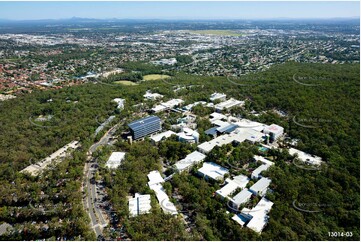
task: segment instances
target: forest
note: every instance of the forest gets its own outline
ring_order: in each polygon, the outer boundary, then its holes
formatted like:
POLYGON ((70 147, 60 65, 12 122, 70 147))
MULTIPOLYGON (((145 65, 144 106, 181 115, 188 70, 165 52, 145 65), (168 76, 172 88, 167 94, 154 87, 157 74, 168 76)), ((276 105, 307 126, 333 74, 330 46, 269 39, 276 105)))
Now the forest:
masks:
MULTIPOLYGON (((132 239, 137 240, 353 240, 359 240, 360 218, 359 214, 360 116, 359 65, 304 64, 290 62, 275 66, 266 71, 238 78, 193 76, 180 73, 170 73, 173 77, 166 81, 141 82, 138 86, 115 85, 111 79, 108 83, 89 83, 79 86, 67 87, 57 90, 35 91, 12 100, 0 102, 0 190, 3 195, 0 201, 0 223, 5 222, 13 225, 18 232, 0 238, 12 240, 61 238, 74 239, 96 239, 87 225, 88 218, 81 204, 80 181, 88 147, 95 141, 94 132, 98 125, 97 118, 104 120, 111 115, 130 123, 155 103, 142 100, 147 89, 162 94, 166 99, 181 98, 188 104, 197 101, 207 101, 212 92, 222 92, 233 98, 246 101, 246 108, 231 110, 232 114, 269 124, 274 123, 282 125, 289 136, 299 140, 297 148, 321 157, 327 162, 320 170, 306 170, 294 165, 291 157, 286 152, 270 150, 267 156, 277 164, 266 175, 272 179, 272 193, 266 195, 274 202, 268 225, 260 235, 235 223, 227 212, 224 202, 213 197, 213 193, 219 188, 219 184, 207 182, 195 174, 196 167, 189 173, 177 175, 163 185, 169 194, 182 195, 181 204, 190 206, 192 213, 188 214, 194 225, 189 229, 185 227, 181 217, 164 215, 153 195, 152 214, 134 218, 128 218, 127 196, 137 193, 154 194, 147 185, 147 175, 150 170, 161 170, 161 162, 173 163, 193 151, 195 147, 180 144, 171 139, 154 146, 147 140, 130 145, 120 139, 111 150, 127 152, 126 161, 116 170, 111 172, 101 167, 101 174, 103 178, 111 201, 120 219, 119 223, 125 226, 132 239), (80 140, 82 148, 61 164, 46 172, 42 177, 33 178, 18 172, 22 169, 46 156, 73 140, 80 140), (299 211, 292 205, 296 202, 311 205, 320 204, 322 212, 310 213, 299 211), (353 237, 329 237, 328 231, 353 232, 353 237), (115 98, 126 98, 125 110, 116 110, 116 104, 111 100, 115 98), (40 207, 54 207, 55 211, 38 213, 32 209, 40 207), (39 115, 52 115, 52 119, 43 123, 36 120, 39 115), (286 116, 277 115, 274 110, 281 110, 286 116), (144 102, 143 111, 136 105, 144 102), (258 112, 258 116, 253 115, 251 111, 258 112), (186 87, 176 91, 176 87, 186 87)), ((223 147, 215 149, 206 158, 222 165, 227 161, 234 166, 241 165, 257 151, 251 147, 223 147), (227 157, 225 151, 232 151, 227 157)), ((147 68, 144 64, 131 63, 123 66, 128 71, 139 71, 141 75, 159 73, 158 67, 147 68)), ((205 116, 213 111, 198 106, 195 111, 200 116, 205 116)), ((210 124, 198 118, 199 130, 206 130, 210 124)), ((104 163, 110 151, 106 149, 98 151, 104 163)), ((121 127, 118 136, 127 131, 127 127, 121 127)), ((163 113, 160 117, 166 119, 170 114, 163 113)))

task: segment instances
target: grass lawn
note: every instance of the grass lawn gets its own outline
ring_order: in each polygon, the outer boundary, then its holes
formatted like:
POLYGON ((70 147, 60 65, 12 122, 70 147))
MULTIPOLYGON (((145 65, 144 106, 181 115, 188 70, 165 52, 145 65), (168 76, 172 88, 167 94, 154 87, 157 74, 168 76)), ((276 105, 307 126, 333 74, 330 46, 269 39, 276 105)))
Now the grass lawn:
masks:
POLYGON ((233 30, 191 30, 188 32, 195 34, 213 35, 228 36, 241 36, 242 34, 237 32, 233 30))
POLYGON ((121 81, 116 81, 113 83, 120 84, 130 86, 138 85, 139 84, 126 80, 119 80, 121 81))
POLYGON ((145 75, 143 78, 143 80, 147 81, 158 80, 169 78, 171 77, 168 75, 152 74, 149 75, 145 75))

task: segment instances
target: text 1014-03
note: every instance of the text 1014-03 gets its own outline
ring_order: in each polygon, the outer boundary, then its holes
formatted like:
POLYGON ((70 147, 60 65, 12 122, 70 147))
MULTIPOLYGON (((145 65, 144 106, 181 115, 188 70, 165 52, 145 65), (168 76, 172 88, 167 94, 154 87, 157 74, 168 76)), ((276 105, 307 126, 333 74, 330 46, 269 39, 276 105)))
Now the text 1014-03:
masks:
POLYGON ((329 237, 352 237, 353 235, 353 233, 351 232, 328 232, 329 237))

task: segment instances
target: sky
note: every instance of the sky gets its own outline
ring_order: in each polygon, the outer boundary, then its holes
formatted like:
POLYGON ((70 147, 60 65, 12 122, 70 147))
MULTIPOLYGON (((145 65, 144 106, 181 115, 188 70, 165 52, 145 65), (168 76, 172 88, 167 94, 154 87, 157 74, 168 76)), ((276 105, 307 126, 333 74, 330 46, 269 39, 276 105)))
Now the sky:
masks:
POLYGON ((130 19, 259 19, 282 18, 347 18, 360 16, 360 6, 358 1, 348 2, 325 1, 317 2, 306 1, 306 2, 285 1, 279 2, 262 2, 258 1, 248 2, 243 1, 239 2, 208 2, 204 1, 198 2, 191 2, 187 1, 179 2, 138 2, 124 2, 120 1, 116 2, 53 2, 0 2, 0 19, 23 20, 48 19, 62 19, 75 17, 105 19, 109 18, 130 19))

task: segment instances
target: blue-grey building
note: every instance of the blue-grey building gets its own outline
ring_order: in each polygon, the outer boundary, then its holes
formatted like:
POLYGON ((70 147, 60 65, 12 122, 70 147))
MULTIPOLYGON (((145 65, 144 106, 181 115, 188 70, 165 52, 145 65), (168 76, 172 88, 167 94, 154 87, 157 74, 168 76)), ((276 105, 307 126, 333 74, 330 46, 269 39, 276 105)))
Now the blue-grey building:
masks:
POLYGON ((131 131, 133 139, 136 140, 144 137, 148 135, 156 132, 161 131, 161 120, 159 117, 155 116, 149 116, 144 118, 134 121, 128 125, 131 131))

